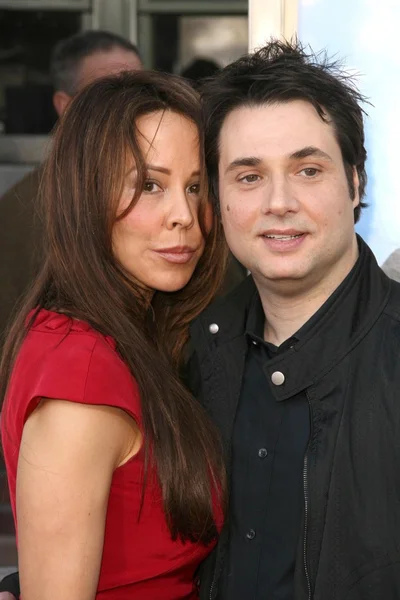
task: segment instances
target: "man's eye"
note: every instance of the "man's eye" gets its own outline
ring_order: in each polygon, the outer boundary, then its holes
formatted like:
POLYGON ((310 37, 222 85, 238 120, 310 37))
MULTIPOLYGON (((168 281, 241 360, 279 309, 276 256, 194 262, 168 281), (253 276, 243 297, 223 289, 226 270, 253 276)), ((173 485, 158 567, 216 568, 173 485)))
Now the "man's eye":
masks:
POLYGON ((198 183, 194 184, 193 183, 190 187, 189 185, 188 192, 191 194, 198 195, 200 192, 200 184, 198 183))
POLYGON ((309 178, 313 178, 314 177, 320 172, 318 169, 314 168, 306 168, 302 170, 301 173, 304 173, 305 176, 309 178))
POLYGON ((249 174, 251 175, 247 175, 239 179, 240 182, 249 183, 254 183, 258 181, 259 179, 259 175, 255 174, 249 174))

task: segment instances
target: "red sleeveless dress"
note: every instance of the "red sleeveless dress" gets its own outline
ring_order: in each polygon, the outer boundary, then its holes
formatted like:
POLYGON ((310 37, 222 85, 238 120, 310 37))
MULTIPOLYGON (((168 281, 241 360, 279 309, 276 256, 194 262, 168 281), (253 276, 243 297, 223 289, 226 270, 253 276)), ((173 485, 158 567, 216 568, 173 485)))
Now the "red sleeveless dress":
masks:
MULTIPOLYGON (((94 330, 87 324, 64 315, 41 309, 22 346, 13 370, 1 419, 2 438, 13 512, 16 519, 15 505, 17 462, 24 422, 43 397, 62 399, 85 404, 110 405, 126 410, 141 427, 140 397, 137 384, 115 349, 115 342, 94 330)), ((187 600, 197 598, 197 591, 194 582, 194 574, 201 561, 210 553, 215 544, 205 545, 198 543, 172 541, 163 512, 161 492, 155 473, 149 473, 142 510, 139 518, 142 489, 144 458, 142 451, 115 471, 112 480, 107 513, 103 556, 96 600, 187 600)), ((221 529, 223 517, 220 505, 215 502, 215 516, 217 527, 221 529)))

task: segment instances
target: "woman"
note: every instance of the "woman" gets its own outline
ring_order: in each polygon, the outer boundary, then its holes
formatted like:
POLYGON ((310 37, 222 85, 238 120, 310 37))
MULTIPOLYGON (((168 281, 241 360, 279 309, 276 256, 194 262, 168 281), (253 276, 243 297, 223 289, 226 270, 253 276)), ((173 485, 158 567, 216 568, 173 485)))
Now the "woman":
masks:
POLYGON ((207 198, 202 151, 201 112, 197 94, 179 78, 155 73, 134 73, 100 80, 84 90, 72 103, 55 134, 53 146, 45 167, 42 193, 47 234, 47 252, 43 270, 8 337, 2 362, 2 438, 18 540, 22 600, 40 599, 175 600, 197 597, 193 579, 197 566, 213 548, 223 518, 224 470, 216 435, 205 414, 180 383, 177 375, 190 322, 210 301, 222 276, 225 252, 219 225, 213 220, 207 198))

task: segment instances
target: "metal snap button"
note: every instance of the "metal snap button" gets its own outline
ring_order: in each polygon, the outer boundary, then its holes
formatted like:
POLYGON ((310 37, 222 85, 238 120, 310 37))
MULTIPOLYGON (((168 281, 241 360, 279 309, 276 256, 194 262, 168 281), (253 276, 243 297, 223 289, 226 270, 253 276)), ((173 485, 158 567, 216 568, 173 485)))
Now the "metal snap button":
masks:
POLYGON ((271 378, 272 383, 277 386, 278 386, 282 385, 285 381, 285 377, 283 373, 279 371, 275 371, 277 372, 272 373, 271 378))
POLYGON ((215 334, 218 333, 219 329, 219 328, 218 324, 214 323, 213 323, 209 325, 209 330, 211 334, 215 334))
POLYGON ((256 534, 255 530, 254 529, 250 529, 246 534, 246 538, 249 540, 253 540, 255 538, 256 534))

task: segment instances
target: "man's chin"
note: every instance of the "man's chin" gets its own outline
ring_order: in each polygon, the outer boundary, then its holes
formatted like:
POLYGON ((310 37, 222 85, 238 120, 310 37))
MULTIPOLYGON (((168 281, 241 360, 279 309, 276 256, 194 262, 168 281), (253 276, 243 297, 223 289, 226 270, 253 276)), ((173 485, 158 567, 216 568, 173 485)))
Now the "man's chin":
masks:
POLYGON ((295 295, 303 292, 306 284, 306 274, 305 274, 299 270, 286 270, 270 270, 256 273, 253 271, 253 277, 257 285, 272 292, 284 295, 295 295))
POLYGON ((303 279, 305 275, 300 269, 290 268, 278 268, 276 269, 272 269, 264 270, 259 272, 259 276, 266 282, 270 281, 273 282, 280 282, 290 284, 290 282, 294 283, 298 281, 303 279))

